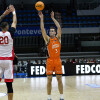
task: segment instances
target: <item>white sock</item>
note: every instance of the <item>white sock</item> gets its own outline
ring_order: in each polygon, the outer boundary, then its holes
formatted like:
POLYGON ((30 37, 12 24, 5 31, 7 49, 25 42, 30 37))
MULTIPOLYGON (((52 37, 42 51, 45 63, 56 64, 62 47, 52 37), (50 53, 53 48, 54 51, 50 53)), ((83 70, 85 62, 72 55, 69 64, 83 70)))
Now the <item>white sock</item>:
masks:
POLYGON ((48 99, 51 99, 51 95, 48 95, 48 99))
POLYGON ((60 94, 60 99, 64 99, 63 96, 63 94, 60 94))

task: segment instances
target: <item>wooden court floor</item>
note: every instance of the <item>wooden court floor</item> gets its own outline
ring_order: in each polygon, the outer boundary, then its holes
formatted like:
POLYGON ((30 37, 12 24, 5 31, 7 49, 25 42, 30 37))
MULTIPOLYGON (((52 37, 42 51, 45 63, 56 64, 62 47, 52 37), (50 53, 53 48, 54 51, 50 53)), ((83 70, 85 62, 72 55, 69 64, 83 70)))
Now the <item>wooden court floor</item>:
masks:
MULTIPOLYGON (((94 88, 87 85, 85 84, 93 84, 100 85, 100 75, 93 75, 89 76, 90 75, 86 76, 70 76, 64 77, 62 78, 64 87, 64 96, 65 100, 100 100, 100 87, 98 88, 94 88)), ((13 84, 14 90, 14 99, 12 100, 47 100, 46 87, 47 82, 46 77, 42 77, 44 78, 17 78, 15 79, 13 84)), ((59 100, 59 94, 57 86, 57 82, 56 77, 53 77, 52 86, 52 100, 59 100)), ((6 88, 5 84, 1 85, 0 86, 0 93, 6 93, 6 88)), ((5 97, 1 97, 0 100, 7 100, 7 96, 3 96, 5 97)), ((3 81, 3 79, 1 83, 5 83, 3 81)))

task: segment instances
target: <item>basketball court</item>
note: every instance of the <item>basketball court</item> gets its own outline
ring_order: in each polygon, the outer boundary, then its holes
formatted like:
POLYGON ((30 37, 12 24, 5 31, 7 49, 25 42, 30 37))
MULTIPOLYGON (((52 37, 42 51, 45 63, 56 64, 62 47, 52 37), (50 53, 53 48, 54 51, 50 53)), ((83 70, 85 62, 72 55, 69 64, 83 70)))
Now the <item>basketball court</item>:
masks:
MULTIPOLYGON (((63 79, 64 91, 64 96, 65 100, 100 100, 100 75, 87 75, 85 76, 66 76, 68 77, 63 76, 62 81, 63 79)), ((47 100, 46 87, 47 81, 46 77, 39 78, 39 77, 37 78, 15 78, 13 86, 14 88, 14 100, 33 100, 31 99, 38 100, 47 100)), ((57 82, 56 77, 53 77, 52 86, 53 84, 52 89, 52 100, 59 100, 59 93, 57 87, 57 82)), ((0 86, 0 92, 2 93, 6 93, 6 88, 5 84, 1 85, 0 86)), ((2 96, 4 97, 0 97, 0 100, 7 100, 7 96, 2 96)), ((0 84, 3 83, 3 79, 2 82, 0 84)))

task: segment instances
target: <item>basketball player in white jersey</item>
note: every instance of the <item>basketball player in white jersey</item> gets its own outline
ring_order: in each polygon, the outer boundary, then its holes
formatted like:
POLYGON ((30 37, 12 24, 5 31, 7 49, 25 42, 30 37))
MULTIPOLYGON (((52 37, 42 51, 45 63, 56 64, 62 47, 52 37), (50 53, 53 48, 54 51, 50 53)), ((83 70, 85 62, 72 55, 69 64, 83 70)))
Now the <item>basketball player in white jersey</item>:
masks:
POLYGON ((1 25, 1 29, 2 31, 0 33, 0 82, 3 76, 4 73, 4 80, 6 83, 8 95, 8 100, 13 100, 13 89, 12 85, 13 79, 13 62, 14 56, 13 43, 13 39, 16 28, 17 20, 15 9, 13 5, 10 5, 8 11, 12 12, 13 16, 13 23, 11 24, 11 28, 9 32, 8 29, 9 31, 9 26, 7 22, 2 22, 1 25))

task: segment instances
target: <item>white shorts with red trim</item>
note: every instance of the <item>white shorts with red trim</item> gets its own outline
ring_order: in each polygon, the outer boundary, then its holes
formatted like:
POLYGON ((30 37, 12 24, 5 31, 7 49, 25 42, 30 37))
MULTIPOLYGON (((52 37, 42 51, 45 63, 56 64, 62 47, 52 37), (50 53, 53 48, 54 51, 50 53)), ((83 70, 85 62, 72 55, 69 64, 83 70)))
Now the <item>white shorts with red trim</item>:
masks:
POLYGON ((5 82, 13 82, 13 75, 14 77, 13 70, 13 61, 11 60, 0 60, 0 82, 3 76, 4 73, 4 78, 5 82))

